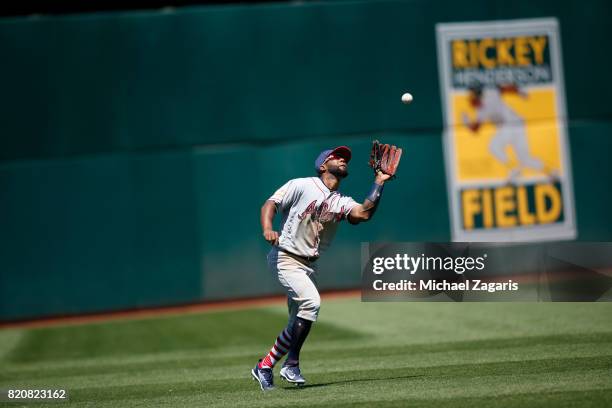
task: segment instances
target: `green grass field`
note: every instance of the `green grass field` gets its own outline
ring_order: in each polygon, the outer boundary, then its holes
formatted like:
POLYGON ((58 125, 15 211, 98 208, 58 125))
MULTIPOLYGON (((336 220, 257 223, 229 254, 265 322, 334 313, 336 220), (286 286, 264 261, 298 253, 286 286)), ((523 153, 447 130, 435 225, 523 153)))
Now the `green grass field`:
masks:
MULTIPOLYGON (((283 382, 276 376, 276 390, 264 394, 249 373, 258 358, 266 352, 285 322, 285 308, 281 305, 248 309, 26 330, 8 329, 0 331, 0 388, 42 388, 62 387, 70 390, 70 407, 89 406, 116 407, 146 406, 193 407, 367 406, 454 407, 494 406, 527 407, 612 406, 612 303, 565 304, 471 303, 362 303, 357 299, 324 300, 320 318, 303 350, 301 367, 310 385, 298 389, 283 382)), ((64 404, 48 403, 53 408, 64 404)))

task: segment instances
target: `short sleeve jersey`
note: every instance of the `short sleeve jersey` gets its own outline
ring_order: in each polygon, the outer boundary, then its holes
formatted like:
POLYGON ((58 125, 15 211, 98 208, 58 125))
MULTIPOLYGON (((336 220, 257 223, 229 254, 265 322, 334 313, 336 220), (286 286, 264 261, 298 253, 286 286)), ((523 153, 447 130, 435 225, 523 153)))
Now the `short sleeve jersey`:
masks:
POLYGON ((481 122, 491 121, 497 125, 522 125, 523 121, 520 116, 511 109, 503 100, 500 91, 496 89, 485 89, 483 92, 482 101, 482 105, 478 112, 478 121, 481 122))
POLYGON ((275 192, 269 199, 275 202, 279 211, 282 212, 282 222, 279 240, 279 248, 303 257, 317 257, 329 246, 335 235, 338 223, 346 218, 354 207, 359 205, 355 200, 336 191, 330 191, 318 177, 297 178, 289 181, 275 192))

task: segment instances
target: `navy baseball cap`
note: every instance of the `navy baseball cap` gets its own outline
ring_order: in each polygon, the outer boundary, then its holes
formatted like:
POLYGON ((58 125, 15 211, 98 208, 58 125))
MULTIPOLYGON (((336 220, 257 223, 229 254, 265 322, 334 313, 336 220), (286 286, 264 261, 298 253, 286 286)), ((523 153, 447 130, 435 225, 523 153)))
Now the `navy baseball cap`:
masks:
POLYGON ((315 168, 318 172, 320 166, 327 160, 329 156, 333 154, 344 158, 347 163, 351 160, 352 154, 350 148, 346 146, 340 146, 333 149, 328 149, 321 152, 315 161, 315 168))

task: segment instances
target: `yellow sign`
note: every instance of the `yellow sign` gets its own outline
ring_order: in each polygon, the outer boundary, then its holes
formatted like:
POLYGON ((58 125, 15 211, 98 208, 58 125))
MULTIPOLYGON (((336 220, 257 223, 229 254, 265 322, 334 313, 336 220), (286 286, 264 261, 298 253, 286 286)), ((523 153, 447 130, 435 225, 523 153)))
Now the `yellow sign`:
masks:
POLYGON ((575 237, 573 199, 562 75, 559 53, 558 23, 553 18, 499 22, 438 24, 437 28, 438 50, 445 123, 444 142, 453 236, 455 241, 504 241, 566 239, 575 237))

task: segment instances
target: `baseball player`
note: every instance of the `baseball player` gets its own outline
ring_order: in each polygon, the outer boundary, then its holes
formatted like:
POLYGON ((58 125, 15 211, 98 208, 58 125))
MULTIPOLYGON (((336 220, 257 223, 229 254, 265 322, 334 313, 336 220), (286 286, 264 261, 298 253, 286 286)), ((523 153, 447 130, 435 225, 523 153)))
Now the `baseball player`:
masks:
POLYGON ((264 238, 273 246, 268 255, 268 264, 288 293, 289 320, 287 325, 278 336, 272 348, 252 369, 251 374, 264 391, 273 389, 273 368, 280 359, 287 354, 279 375, 288 382, 302 386, 306 381, 299 368, 300 350, 309 333, 312 323, 317 320, 321 303, 316 281, 317 271, 316 262, 322 252, 330 245, 339 223, 346 218, 352 225, 367 221, 372 217, 379 202, 385 182, 392 177, 401 157, 401 149, 394 150, 387 157, 392 164, 384 174, 383 169, 378 169, 370 191, 363 203, 359 204, 350 197, 342 195, 338 190, 340 183, 348 174, 348 164, 351 159, 351 151, 346 145, 320 152, 314 163, 318 177, 299 178, 290 180, 276 191, 262 206, 260 220, 264 238), (282 214, 280 233, 273 229, 273 219, 277 212, 282 214))
POLYGON ((472 123, 467 114, 463 112, 462 119, 465 126, 469 128, 472 132, 476 133, 484 122, 492 122, 496 127, 496 132, 490 142, 489 151, 494 157, 509 168, 509 179, 512 180, 519 176, 522 168, 530 168, 540 171, 544 171, 544 166, 541 160, 530 155, 524 120, 502 100, 502 94, 519 94, 524 100, 528 97, 526 93, 520 90, 514 85, 499 86, 494 88, 483 88, 482 84, 476 83, 469 86, 469 96, 471 105, 477 110, 477 119, 472 123), (505 149, 509 145, 513 147, 519 162, 519 166, 511 168, 505 149))

